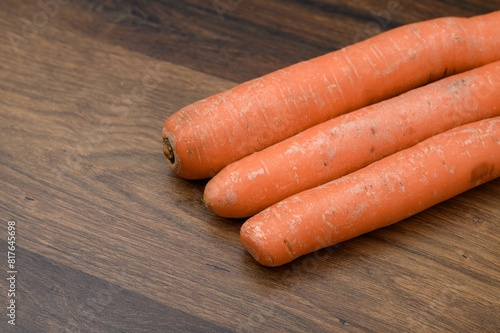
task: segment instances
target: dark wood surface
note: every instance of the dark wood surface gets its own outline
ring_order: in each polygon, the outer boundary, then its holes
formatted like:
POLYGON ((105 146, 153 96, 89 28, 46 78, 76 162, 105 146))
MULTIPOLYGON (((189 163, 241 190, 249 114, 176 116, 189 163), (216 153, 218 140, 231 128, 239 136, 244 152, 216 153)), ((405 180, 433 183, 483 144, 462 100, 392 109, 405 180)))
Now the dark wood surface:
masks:
POLYGON ((386 14, 392 1, 289 1, 281 0, 203 1, 77 0, 43 7, 38 0, 4 0, 0 2, 0 193, 1 263, 5 276, 0 279, 2 306, 0 332, 332 332, 399 332, 403 331, 500 332, 500 178, 490 182, 399 223, 298 259, 290 264, 273 269, 260 266, 241 248, 238 231, 242 221, 216 217, 201 203, 205 181, 187 181, 172 174, 162 153, 161 128, 167 117, 185 105, 265 73, 325 53, 390 28, 440 16, 470 16, 500 9, 499 1, 401 1, 390 17, 375 17, 372 13, 386 14), (7 221, 16 221, 16 305, 16 327, 7 324, 7 221), (222 14, 219 5, 231 3, 222 14))

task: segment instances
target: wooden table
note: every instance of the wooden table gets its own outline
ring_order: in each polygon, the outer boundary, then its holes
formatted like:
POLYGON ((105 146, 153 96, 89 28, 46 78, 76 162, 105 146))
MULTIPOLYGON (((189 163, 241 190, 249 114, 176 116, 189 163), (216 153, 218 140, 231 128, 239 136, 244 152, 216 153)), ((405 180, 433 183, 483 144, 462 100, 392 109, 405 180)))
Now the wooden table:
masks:
POLYGON ((500 9, 499 1, 349 1, 221 0, 209 1, 41 0, 3 0, 0 4, 0 111, 1 238, 2 260, 0 332, 291 332, 396 332, 409 331, 500 332, 500 178, 490 182, 399 223, 301 258, 280 268, 265 268, 256 263, 240 246, 239 231, 242 221, 216 217, 201 203, 205 181, 188 181, 173 175, 162 153, 161 129, 166 118, 181 107, 252 78, 404 24, 441 16, 470 16, 500 9), (10 269, 7 262, 9 221, 15 221, 15 266, 10 269), (7 323, 9 299, 16 300, 16 328, 7 323), (10 270, 15 269, 15 297, 8 296, 10 270))

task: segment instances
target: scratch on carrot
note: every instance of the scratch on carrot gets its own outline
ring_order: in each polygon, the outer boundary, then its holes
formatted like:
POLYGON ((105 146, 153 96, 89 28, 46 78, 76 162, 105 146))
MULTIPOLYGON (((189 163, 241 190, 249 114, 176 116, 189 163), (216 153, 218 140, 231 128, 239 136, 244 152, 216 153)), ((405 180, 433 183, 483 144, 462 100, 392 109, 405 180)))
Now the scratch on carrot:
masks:
POLYGON ((328 81, 327 77, 323 74, 323 77, 325 82, 327 86, 327 88, 330 94, 334 93, 333 92, 332 88, 332 84, 328 81))
MULTIPOLYGON (((349 64, 357 78, 359 79, 360 76, 359 75, 356 69, 356 68, 349 57, 346 56, 344 57, 349 64)), ((350 75, 349 76, 351 80, 351 84, 353 81, 350 75)))
POLYGON ((335 81, 338 92, 340 93, 342 98, 345 104, 346 101, 343 90, 342 89, 340 85, 339 87, 339 83, 335 74, 333 74, 333 77, 335 81))
POLYGON ((264 167, 264 169, 269 176, 270 173, 266 165, 263 160, 260 161, 261 163, 264 167))

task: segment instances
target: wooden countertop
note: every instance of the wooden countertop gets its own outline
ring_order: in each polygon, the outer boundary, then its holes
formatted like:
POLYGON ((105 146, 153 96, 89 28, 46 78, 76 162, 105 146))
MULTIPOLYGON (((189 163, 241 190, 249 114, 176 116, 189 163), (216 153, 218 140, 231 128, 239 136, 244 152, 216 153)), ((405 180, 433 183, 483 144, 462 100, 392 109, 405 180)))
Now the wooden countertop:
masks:
POLYGON ((0 101, 1 247, 4 278, 0 279, 3 310, 0 321, 0 332, 331 332, 393 332, 412 331, 500 332, 500 179, 489 182, 397 224, 304 257, 279 268, 265 268, 256 263, 240 246, 239 231, 242 221, 217 217, 201 203, 205 181, 188 181, 173 175, 162 153, 161 128, 167 117, 183 106, 263 74, 331 51, 399 25, 442 16, 470 16, 500 9, 499 1, 353 1, 217 0, 109 1, 3 0, 0 5, 0 101), (7 237, 8 221, 15 221, 16 235, 15 254, 16 328, 7 323, 8 288, 7 237))

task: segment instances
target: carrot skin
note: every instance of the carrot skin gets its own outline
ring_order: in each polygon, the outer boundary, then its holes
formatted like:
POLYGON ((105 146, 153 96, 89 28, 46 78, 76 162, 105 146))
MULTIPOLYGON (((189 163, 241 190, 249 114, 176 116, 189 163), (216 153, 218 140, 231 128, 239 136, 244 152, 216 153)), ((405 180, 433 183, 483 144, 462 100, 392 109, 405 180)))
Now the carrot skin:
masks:
POLYGON ((238 218, 251 216, 272 205, 294 194, 325 183, 363 167, 395 152, 409 147, 432 136, 461 125, 491 117, 500 116, 500 61, 452 76, 402 94, 398 96, 335 118, 310 128, 290 138, 233 163, 227 166, 208 182, 205 189, 204 200, 208 207, 217 214, 225 217, 238 218))
POLYGON ((286 199, 270 207, 246 221, 242 226, 240 234, 243 247, 261 264, 267 266, 277 266, 285 264, 303 255, 321 249, 402 220, 461 193, 500 176, 500 117, 495 117, 458 127, 430 138, 410 148, 403 150, 329 183, 300 193, 286 199))
POLYGON ((212 177, 226 165, 254 152, 259 151, 326 120, 388 98, 451 74, 465 71, 500 59, 500 35, 498 31, 500 11, 470 18, 443 18, 411 24, 397 28, 331 53, 277 71, 239 85, 231 89, 187 106, 167 119, 162 130, 165 154, 173 171, 184 178, 197 179, 212 177))

